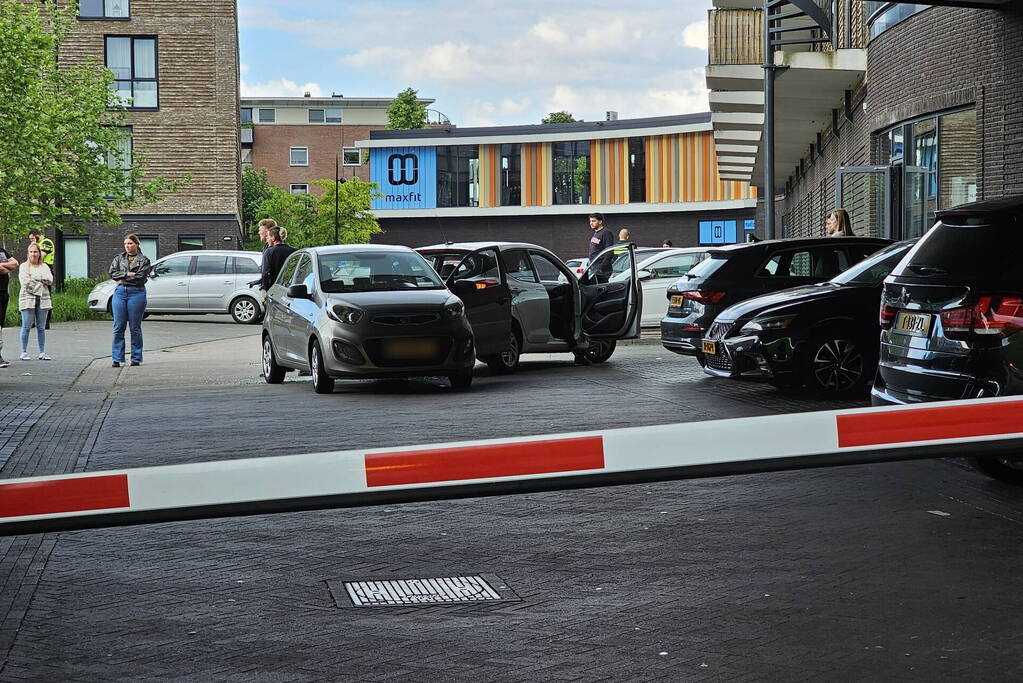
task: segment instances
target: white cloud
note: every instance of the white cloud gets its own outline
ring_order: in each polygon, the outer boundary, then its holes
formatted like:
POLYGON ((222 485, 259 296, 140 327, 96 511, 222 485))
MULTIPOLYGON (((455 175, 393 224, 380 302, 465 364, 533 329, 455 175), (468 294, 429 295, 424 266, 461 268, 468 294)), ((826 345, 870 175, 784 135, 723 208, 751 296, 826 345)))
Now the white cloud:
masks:
POLYGON ((682 39, 685 46, 704 50, 708 49, 709 36, 708 29, 708 22, 705 20, 692 23, 686 26, 682 32, 682 39))
POLYGON ((307 92, 313 97, 324 97, 323 92, 319 84, 310 82, 299 86, 296 82, 284 78, 258 83, 249 83, 243 80, 240 85, 240 93, 242 97, 301 97, 307 92))
POLYGON ((568 35, 556 22, 550 19, 545 19, 531 26, 528 32, 530 36, 534 37, 543 42, 557 44, 562 44, 568 41, 568 35))
POLYGON ((245 63, 241 63, 240 66, 240 71, 241 75, 245 75, 249 73, 250 69, 249 65, 245 63))
POLYGON ((484 126, 499 125, 510 120, 520 120, 523 115, 532 105, 532 99, 528 97, 519 100, 511 98, 504 98, 498 102, 475 100, 469 104, 459 124, 466 126, 484 126))

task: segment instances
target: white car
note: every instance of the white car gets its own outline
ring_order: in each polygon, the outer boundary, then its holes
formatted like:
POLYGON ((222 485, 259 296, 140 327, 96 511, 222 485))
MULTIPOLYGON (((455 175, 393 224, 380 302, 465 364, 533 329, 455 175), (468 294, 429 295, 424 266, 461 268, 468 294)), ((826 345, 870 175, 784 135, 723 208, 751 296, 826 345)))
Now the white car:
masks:
MULTIPOLYGON (((668 308, 667 288, 690 270, 694 266, 708 257, 709 253, 706 247, 659 249, 653 253, 637 250, 637 260, 638 276, 643 292, 643 302, 641 316, 641 327, 658 327, 668 308)), ((616 267, 610 282, 622 281, 628 278, 630 274, 623 260, 623 265, 626 269, 621 271, 616 267)))
MULTIPOLYGON (((175 314, 230 313, 235 322, 242 324, 255 324, 262 321, 265 295, 257 286, 250 287, 249 283, 260 279, 262 252, 229 250, 198 250, 177 252, 154 261, 151 278, 146 284, 147 302, 146 313, 175 314)), ((98 284, 88 296, 88 306, 93 311, 111 312, 111 298, 116 286, 115 282, 107 280, 98 284)))
POLYGON ((589 262, 589 258, 574 258, 566 261, 565 263, 573 272, 577 278, 581 278, 587 268, 589 262))

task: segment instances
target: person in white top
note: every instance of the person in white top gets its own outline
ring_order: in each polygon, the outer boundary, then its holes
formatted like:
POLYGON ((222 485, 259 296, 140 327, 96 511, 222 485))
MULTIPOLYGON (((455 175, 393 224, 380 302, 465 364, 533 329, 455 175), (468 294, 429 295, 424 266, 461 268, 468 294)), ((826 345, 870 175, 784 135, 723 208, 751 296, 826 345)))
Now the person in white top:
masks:
POLYGON ((19 266, 19 280, 20 284, 19 307, 22 321, 21 328, 21 360, 25 361, 32 360, 27 351, 30 331, 34 323, 36 331, 39 353, 38 360, 53 360, 45 353, 45 326, 52 305, 50 293, 53 277, 51 270, 42 260, 42 252, 37 244, 33 243, 29 245, 27 260, 19 266))

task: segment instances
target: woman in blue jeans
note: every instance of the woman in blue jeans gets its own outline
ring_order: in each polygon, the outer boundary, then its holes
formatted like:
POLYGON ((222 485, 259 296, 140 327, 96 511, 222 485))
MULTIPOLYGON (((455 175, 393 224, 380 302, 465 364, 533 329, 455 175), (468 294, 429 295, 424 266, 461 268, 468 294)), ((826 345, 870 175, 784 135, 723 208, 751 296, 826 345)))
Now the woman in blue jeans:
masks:
POLYGON ((46 322, 52 306, 50 292, 50 287, 53 282, 53 275, 49 268, 42 260, 42 254, 38 244, 29 244, 27 260, 19 266, 19 280, 20 284, 19 307, 22 321, 20 338, 22 351, 19 359, 25 361, 31 360, 28 349, 30 331, 34 324, 36 329, 39 360, 52 360, 45 352, 45 332, 46 322))
POLYGON ((131 334, 131 366, 142 365, 143 355, 142 321, 147 302, 145 285, 150 274, 151 262, 140 250, 140 243, 137 235, 131 234, 124 238, 124 251, 113 259, 109 269, 110 276, 118 285, 113 294, 111 302, 113 317, 112 367, 120 367, 125 361, 125 327, 129 327, 131 334))

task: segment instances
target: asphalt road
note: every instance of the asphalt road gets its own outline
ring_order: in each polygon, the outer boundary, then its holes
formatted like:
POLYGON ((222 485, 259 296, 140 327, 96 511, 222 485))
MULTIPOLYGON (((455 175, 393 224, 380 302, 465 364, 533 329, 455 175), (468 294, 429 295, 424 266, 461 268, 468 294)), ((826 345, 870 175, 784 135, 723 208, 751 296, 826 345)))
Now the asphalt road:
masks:
MULTIPOLYGON (((0 631, 0 680, 351 680, 480 681, 1018 680, 1023 674, 1023 599, 1012 588, 1022 554, 1023 491, 987 479, 953 459, 741 476, 596 489, 176 523, 4 539, 0 631), (356 608, 335 601, 340 581, 426 578, 477 574, 498 576, 510 599, 490 604, 356 608)), ((470 392, 451 392, 441 380, 340 382, 333 396, 317 396, 303 377, 270 387, 258 379, 258 339, 237 326, 203 323, 171 344, 147 352, 145 366, 111 371, 108 360, 94 362, 64 391, 48 391, 50 406, 21 439, 0 475, 12 476, 331 450, 670 423, 860 405, 856 402, 820 403, 758 385, 712 380, 685 360, 652 345, 622 346, 607 365, 580 368, 565 357, 526 357, 520 374, 491 378, 482 365, 470 392)))

